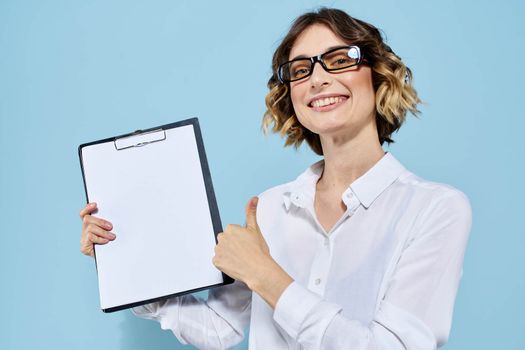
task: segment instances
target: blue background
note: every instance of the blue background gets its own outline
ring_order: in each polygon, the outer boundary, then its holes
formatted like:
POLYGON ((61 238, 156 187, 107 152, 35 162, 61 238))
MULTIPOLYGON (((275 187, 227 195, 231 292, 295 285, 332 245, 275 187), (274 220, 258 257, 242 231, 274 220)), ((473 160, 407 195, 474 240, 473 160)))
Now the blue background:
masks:
MULTIPOLYGON (((389 149, 405 166, 422 177, 458 187, 471 198, 474 221, 450 339, 444 349, 521 349, 525 342, 523 249, 525 242, 521 211, 524 194, 523 145, 521 138, 525 129, 523 106, 523 48, 525 7, 522 1, 319 1, 294 2, 278 0, 257 2, 178 1, 0 1, 0 159, 1 301, 0 342, 1 349, 183 349, 171 332, 161 330, 157 323, 136 318, 128 311, 105 315, 99 310, 96 274, 93 260, 79 253, 80 223, 78 212, 86 204, 76 147, 81 143, 196 116, 201 124, 223 224, 244 222, 244 206, 250 197, 270 187, 293 179, 317 158, 306 146, 297 151, 282 147, 283 141, 276 135, 263 137, 260 130, 272 54, 295 16, 320 5, 336 6, 385 30, 390 44, 413 71, 418 92, 425 102, 420 119, 409 117, 389 149)), ((246 340, 236 349, 247 349, 246 340)))

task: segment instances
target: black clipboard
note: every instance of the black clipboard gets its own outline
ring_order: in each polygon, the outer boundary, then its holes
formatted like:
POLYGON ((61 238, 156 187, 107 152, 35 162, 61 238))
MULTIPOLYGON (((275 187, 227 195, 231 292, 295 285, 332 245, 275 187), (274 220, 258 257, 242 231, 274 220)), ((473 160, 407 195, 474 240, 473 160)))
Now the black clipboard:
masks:
POLYGON ((104 217, 112 222, 118 239, 105 245, 95 245, 95 257, 99 286, 101 309, 105 312, 113 312, 173 297, 232 283, 233 279, 212 266, 209 248, 217 243, 216 237, 222 228, 198 119, 189 119, 83 144, 78 147, 79 156, 87 202, 97 202, 99 211, 93 215, 104 217), (191 228, 193 224, 209 231, 209 239, 204 232, 173 232, 168 229, 171 218, 166 213, 174 215, 172 226, 191 228), (153 233, 148 231, 139 218, 142 213, 165 223, 154 222, 158 227, 153 233), (141 213, 140 205, 157 206, 156 201, 161 201, 157 211, 144 207, 141 213), (151 245, 155 237, 165 243, 162 247, 151 245), (136 203, 132 206, 128 205, 133 196, 139 197, 142 203, 136 203), (205 252, 199 252, 200 247, 192 245, 193 241, 207 247, 205 252), (178 266, 165 268, 163 262, 174 263, 173 258, 178 266), (181 268, 184 275, 184 281, 177 285, 176 279, 180 277, 181 268), (119 218, 117 225, 112 217, 104 216, 111 213, 119 218), (187 254, 188 261, 180 261, 182 254, 187 254), (194 269, 188 277, 186 269, 194 269), (135 219, 135 224, 124 224, 135 219), (199 256, 192 256, 192 252, 198 252, 199 256), (173 250, 177 257, 169 254, 173 250), (157 266, 158 270, 148 267, 157 266), (159 181, 167 185, 159 185, 159 181))

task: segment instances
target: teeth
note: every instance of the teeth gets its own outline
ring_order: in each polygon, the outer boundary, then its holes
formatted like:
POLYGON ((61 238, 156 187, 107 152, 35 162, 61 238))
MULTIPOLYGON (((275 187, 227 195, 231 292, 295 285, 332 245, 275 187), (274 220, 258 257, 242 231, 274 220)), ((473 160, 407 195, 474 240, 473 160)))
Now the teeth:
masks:
POLYGON ((327 97, 329 98, 318 99, 312 102, 312 106, 317 107, 322 107, 333 104, 342 102, 344 98, 340 97, 327 97))

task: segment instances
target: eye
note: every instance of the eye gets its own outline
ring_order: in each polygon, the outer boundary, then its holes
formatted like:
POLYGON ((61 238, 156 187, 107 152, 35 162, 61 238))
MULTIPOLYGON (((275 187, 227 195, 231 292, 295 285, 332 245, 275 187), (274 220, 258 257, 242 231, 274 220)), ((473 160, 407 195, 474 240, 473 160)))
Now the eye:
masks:
POLYGON ((308 69, 306 68, 301 68, 293 71, 291 75, 293 76, 291 77, 297 77, 302 76, 308 74, 308 69))
POLYGON ((291 79, 295 79, 300 78, 309 74, 310 68, 310 62, 308 61, 296 61, 291 64, 291 65, 289 70, 291 79))
POLYGON ((350 58, 345 55, 339 54, 339 55, 331 57, 329 59, 328 63, 330 68, 338 68, 345 67, 351 65, 356 61, 350 58))
POLYGON ((346 58, 341 58, 337 59, 335 63, 339 65, 344 65, 350 62, 350 59, 346 58))

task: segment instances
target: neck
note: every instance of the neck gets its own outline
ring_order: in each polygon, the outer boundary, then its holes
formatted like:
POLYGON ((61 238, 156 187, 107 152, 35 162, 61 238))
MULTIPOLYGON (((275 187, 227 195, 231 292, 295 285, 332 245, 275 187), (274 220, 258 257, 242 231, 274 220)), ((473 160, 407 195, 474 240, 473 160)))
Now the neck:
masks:
POLYGON ((365 173, 377 163, 384 155, 384 151, 380 144, 375 123, 371 123, 370 126, 362 130, 359 134, 349 138, 342 136, 326 136, 320 135, 324 156, 324 169, 322 175, 317 184, 317 189, 321 191, 328 191, 335 190, 341 192, 346 188, 354 181, 365 173))

